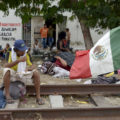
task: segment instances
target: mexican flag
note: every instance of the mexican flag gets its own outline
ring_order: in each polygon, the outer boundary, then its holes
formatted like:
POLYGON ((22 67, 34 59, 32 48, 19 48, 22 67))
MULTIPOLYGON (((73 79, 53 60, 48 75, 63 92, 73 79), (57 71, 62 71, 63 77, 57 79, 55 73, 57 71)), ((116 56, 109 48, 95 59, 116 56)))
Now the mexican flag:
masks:
POLYGON ((70 71, 70 78, 72 79, 83 78, 94 77, 98 75, 107 73, 112 72, 116 70, 120 69, 120 27, 116 27, 118 28, 113 29, 105 34, 94 46, 94 47, 89 50, 83 51, 78 51, 76 52, 76 56, 74 62, 70 71))

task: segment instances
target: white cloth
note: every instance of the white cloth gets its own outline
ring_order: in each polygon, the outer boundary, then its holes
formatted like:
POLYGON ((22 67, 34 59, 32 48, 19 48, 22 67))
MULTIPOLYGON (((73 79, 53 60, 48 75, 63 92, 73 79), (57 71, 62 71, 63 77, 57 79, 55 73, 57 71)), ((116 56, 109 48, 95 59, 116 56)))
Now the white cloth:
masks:
POLYGON ((35 50, 39 50, 39 44, 36 45, 35 43, 35 50))
MULTIPOLYGON (((18 65, 17 72, 20 73, 24 73, 26 69, 26 62, 27 61, 18 63, 18 65)), ((17 57, 16 53, 12 47, 12 51, 11 56, 13 62, 17 60, 17 57)), ((23 56, 20 57, 22 57, 26 56, 26 52, 23 56)))
POLYGON ((70 72, 60 67, 54 67, 53 70, 55 73, 56 74, 52 77, 58 77, 56 78, 65 77, 69 77, 70 73, 70 72))

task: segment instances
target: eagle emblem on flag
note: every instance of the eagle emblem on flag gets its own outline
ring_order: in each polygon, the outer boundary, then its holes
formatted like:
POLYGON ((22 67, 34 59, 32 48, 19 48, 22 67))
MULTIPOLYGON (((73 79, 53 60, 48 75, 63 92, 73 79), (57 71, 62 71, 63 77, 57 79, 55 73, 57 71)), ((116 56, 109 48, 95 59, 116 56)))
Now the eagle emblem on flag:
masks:
POLYGON ((93 58, 93 59, 98 60, 104 60, 102 59, 106 58, 107 54, 108 54, 108 50, 103 46, 102 45, 98 45, 98 47, 97 45, 93 51, 93 56, 92 54, 93 58))

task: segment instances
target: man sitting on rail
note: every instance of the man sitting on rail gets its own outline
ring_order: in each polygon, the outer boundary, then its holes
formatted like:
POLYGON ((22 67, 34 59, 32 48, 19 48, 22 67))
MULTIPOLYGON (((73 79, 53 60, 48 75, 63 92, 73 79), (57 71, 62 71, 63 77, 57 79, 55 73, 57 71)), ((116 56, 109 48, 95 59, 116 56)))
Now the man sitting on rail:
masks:
POLYGON ((40 95, 40 76, 38 72, 35 68, 35 66, 31 63, 30 58, 27 52, 25 51, 27 51, 27 47, 24 42, 23 40, 16 40, 14 44, 14 46, 10 52, 9 55, 8 62, 5 66, 3 73, 3 77, 5 89, 5 94, 7 103, 11 104, 15 102, 14 101, 11 97, 9 91, 10 81, 14 81, 19 80, 25 83, 25 79, 26 79, 25 73, 29 73, 29 78, 33 78, 34 86, 35 84, 36 94, 36 101, 39 105, 44 104, 44 103, 41 98, 40 95))

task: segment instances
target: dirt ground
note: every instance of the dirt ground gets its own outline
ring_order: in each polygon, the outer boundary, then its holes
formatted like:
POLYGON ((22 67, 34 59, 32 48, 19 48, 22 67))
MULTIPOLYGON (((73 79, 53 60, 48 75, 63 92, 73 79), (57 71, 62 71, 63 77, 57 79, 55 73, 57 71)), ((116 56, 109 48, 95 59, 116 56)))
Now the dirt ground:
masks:
MULTIPOLYGON (((41 83, 39 84, 44 85, 44 84, 48 85, 46 84, 50 85, 53 84, 51 85, 56 84, 56 85, 59 84, 82 84, 86 81, 91 79, 90 78, 86 79, 82 79, 78 80, 74 79, 76 80, 71 80, 68 78, 55 78, 47 74, 43 74, 38 70, 40 74, 40 79, 41 83)), ((0 60, 0 85, 3 81, 2 77, 3 71, 3 66, 4 66, 6 62, 4 60, 0 60)), ((42 64, 42 60, 41 60, 37 58, 38 59, 34 59, 33 61, 33 65, 34 63, 36 65, 36 69, 38 65, 42 64)), ((120 75, 113 75, 116 77, 119 79, 120 79, 120 75)), ((27 85, 31 84, 31 82, 26 84, 29 84, 27 85)))
MULTIPOLYGON (((89 98, 86 96, 77 96, 79 95, 74 96, 70 95, 72 96, 68 95, 68 97, 66 94, 64 97, 63 95, 63 100, 64 106, 65 108, 70 107, 93 107, 94 106, 91 102, 89 98)), ((49 96, 42 96, 43 101, 44 99, 45 104, 43 105, 37 105, 35 100, 37 100, 33 97, 29 97, 27 96, 23 99, 21 99, 19 106, 19 108, 40 108, 38 107, 43 108, 50 108, 51 107, 50 104, 49 96)))
MULTIPOLYGON (((86 80, 83 79, 79 81, 80 80, 70 80, 69 78, 65 79, 67 78, 55 78, 49 75, 40 73, 40 71, 38 70, 40 74, 41 85, 46 84, 81 84, 86 80)), ((0 63, 0 83, 2 83, 3 79, 2 80, 3 70, 3 66, 4 66, 6 62, 3 60, 1 60, 0 63)), ((33 61, 33 65, 34 63, 36 65, 36 69, 38 65, 42 64, 42 61, 37 59, 33 61)))
MULTIPOLYGON (((72 107, 78 108, 78 107, 82 108, 95 107, 95 104, 92 103, 90 98, 87 96, 71 95, 65 95, 61 96, 63 97, 63 103, 65 108, 72 107)), ((25 97, 20 100, 19 108, 51 108, 50 103, 49 96, 41 96, 45 103, 44 105, 40 105, 36 104, 36 100, 35 97, 31 97, 27 96, 25 97)), ((118 106, 116 107, 120 106, 120 96, 112 96, 108 95, 110 96, 105 96, 105 100, 109 102, 108 103, 112 104, 111 105, 111 107, 115 106, 113 107, 118 106)), ((101 107, 105 107, 103 106, 98 106, 101 107)))
MULTIPOLYGON (((63 96, 64 104, 65 107, 92 107, 94 106, 90 101, 87 96, 82 97, 80 96, 63 96)), ((55 78, 49 75, 44 74, 40 73, 41 85, 46 84, 82 84, 88 79, 83 79, 79 81, 75 80, 66 79, 60 78, 55 78)), ((21 99, 21 101, 19 105, 19 108, 40 108, 38 107, 43 108, 50 108, 50 104, 49 97, 47 96, 42 96, 42 97, 45 102, 45 104, 44 105, 40 105, 40 106, 36 104, 36 99, 33 97, 25 96, 25 97, 21 99)), ((111 104, 120 106, 120 96, 106 96, 106 100, 111 103, 111 104)), ((0 60, 0 83, 2 83, 2 75, 3 67, 5 63, 6 62, 2 60, 1 62, 0 60)), ((36 67, 42 63, 42 61, 40 60, 34 60, 34 65, 35 63, 36 67)), ((120 78, 120 76, 117 75, 116 77, 120 78)))
MULTIPOLYGON (((55 78, 49 75, 40 73, 41 83, 42 84, 82 84, 87 80, 89 79, 74 80, 70 80, 69 78, 55 78)), ((36 60, 35 62, 34 60, 34 65, 35 63, 36 67, 41 64, 42 64, 42 61, 40 60, 36 60)))
MULTIPOLYGON (((90 102, 87 97, 73 96, 63 96, 64 102, 64 106, 67 107, 88 107, 93 106, 90 102)), ((21 101, 19 105, 19 108, 40 108, 38 107, 43 108, 50 108, 50 105, 49 96, 42 96, 42 98, 45 102, 45 104, 44 105, 40 105, 40 106, 36 104, 36 99, 34 97, 30 97, 26 95, 25 97, 20 100, 21 101)), ((61 78, 55 78, 49 75, 45 74, 43 74, 39 72, 40 73, 41 85, 46 84, 81 84, 85 81, 83 80, 80 81, 67 79, 61 78)), ((0 83, 2 83, 2 77, 3 67, 5 63, 5 61, 0 61, 0 66, 1 64, 0 71, 0 83)), ((42 61, 40 60, 34 60, 34 65, 35 63, 36 67, 42 63, 42 61)))

